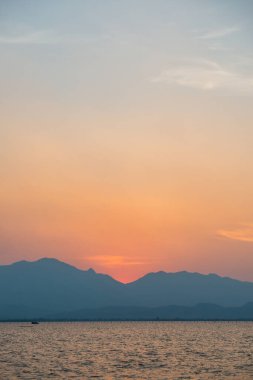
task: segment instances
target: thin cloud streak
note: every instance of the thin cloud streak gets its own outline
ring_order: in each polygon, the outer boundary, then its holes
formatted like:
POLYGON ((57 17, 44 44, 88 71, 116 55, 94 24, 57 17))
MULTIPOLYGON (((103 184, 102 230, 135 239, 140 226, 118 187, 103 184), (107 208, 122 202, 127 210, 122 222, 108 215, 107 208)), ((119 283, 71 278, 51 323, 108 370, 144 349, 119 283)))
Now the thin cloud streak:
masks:
POLYGON ((184 63, 174 64, 176 63, 171 64, 169 68, 165 70, 158 76, 152 79, 152 82, 157 83, 165 83, 171 85, 176 85, 184 87, 189 87, 205 91, 209 91, 220 90, 241 92, 248 93, 253 93, 253 75, 241 73, 238 69, 234 70, 224 67, 216 62, 203 59, 187 61, 184 63))
POLYGON ((199 39, 206 39, 208 40, 213 39, 217 39, 229 36, 230 35, 239 32, 241 29, 239 27, 235 26, 233 27, 231 27, 220 29, 210 31, 202 35, 197 37, 199 39))
MULTIPOLYGON (((28 33, 19 34, 11 35, 4 35, 0 36, 0 44, 21 45, 35 45, 67 43, 86 43, 93 42, 97 39, 93 37, 93 38, 81 35, 67 35, 63 34, 63 35, 59 34, 52 30, 40 30, 36 31, 32 31, 28 33)), ((104 38, 108 38, 108 36, 104 36, 104 38)))
POLYGON ((240 228, 233 229, 229 230, 223 229, 218 231, 218 235, 222 237, 224 237, 228 239, 236 240, 244 242, 252 242, 253 244, 253 224, 248 224, 244 225, 240 228))
POLYGON ((105 267, 112 268, 112 267, 131 266, 140 265, 144 263, 140 261, 134 261, 123 256, 113 255, 97 255, 95 256, 88 257, 88 260, 92 262, 94 262, 105 267))
POLYGON ((49 30, 39 30, 41 31, 36 31, 23 34, 15 35, 8 35, 0 36, 0 44, 54 44, 59 42, 63 39, 53 32, 49 30))

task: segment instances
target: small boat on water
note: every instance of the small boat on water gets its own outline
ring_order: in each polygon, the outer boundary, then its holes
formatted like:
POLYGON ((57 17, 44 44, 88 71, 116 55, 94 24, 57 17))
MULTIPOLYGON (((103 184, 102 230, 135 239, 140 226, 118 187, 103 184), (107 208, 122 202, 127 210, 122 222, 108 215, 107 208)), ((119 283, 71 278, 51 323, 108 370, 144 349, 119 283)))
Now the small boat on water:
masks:
POLYGON ((38 321, 32 321, 31 324, 36 325, 40 324, 39 323, 38 321))

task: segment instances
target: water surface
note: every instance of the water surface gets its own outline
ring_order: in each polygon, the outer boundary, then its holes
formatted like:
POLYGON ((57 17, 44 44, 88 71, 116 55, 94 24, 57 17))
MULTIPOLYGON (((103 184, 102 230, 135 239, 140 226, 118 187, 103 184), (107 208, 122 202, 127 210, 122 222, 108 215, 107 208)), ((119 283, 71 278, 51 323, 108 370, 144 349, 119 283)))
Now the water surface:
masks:
POLYGON ((34 326, 23 323, 0 323, 0 380, 25 379, 129 379, 233 379, 243 380, 253 379, 253 323, 248 322, 131 322, 88 322, 84 323, 42 323, 34 326))

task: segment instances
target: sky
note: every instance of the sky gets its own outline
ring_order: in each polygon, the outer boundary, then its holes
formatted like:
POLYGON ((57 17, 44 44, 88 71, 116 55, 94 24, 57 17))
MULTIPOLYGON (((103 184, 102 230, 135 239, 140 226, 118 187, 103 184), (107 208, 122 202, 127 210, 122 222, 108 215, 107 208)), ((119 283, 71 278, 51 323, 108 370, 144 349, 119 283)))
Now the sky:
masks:
POLYGON ((253 4, 251 0, 19 0, 0 0, 0 257, 0 265, 20 260, 35 260, 42 257, 54 257, 84 269, 91 268, 125 282, 133 280, 148 272, 163 270, 171 272, 184 270, 205 273, 212 273, 253 281, 253 152, 253 4))

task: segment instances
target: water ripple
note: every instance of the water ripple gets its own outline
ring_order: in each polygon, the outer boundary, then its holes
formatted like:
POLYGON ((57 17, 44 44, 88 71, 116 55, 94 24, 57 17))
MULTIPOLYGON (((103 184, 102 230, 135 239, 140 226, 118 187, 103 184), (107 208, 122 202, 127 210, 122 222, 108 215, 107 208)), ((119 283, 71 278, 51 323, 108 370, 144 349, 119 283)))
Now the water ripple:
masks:
POLYGON ((95 322, 93 323, 44 323, 34 326, 27 324, 10 323, 0 324, 0 379, 12 380, 21 379, 29 380, 44 379, 102 379, 106 380, 121 379, 136 379, 175 380, 184 379, 197 380, 222 379, 245 380, 253 379, 253 323, 249 322, 213 322, 124 322, 95 322))

